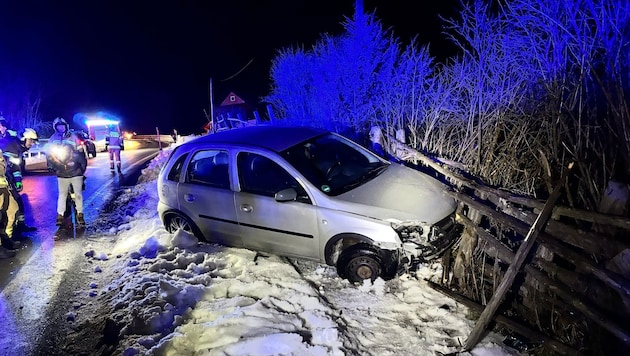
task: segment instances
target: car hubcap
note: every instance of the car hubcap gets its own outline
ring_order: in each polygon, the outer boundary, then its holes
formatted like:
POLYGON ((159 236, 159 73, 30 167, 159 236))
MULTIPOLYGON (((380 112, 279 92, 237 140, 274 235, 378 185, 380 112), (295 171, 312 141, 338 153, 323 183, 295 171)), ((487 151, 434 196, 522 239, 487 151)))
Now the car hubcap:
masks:
POLYGON ((181 229, 185 231, 190 231, 190 227, 184 219, 178 217, 173 219, 171 224, 172 232, 174 232, 179 229, 181 229))

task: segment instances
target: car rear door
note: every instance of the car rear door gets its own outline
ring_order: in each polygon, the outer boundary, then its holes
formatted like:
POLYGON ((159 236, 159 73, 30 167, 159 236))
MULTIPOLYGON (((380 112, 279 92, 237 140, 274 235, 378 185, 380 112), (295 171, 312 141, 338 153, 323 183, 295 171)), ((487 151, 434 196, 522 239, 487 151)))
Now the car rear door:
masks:
POLYGON ((262 155, 249 152, 240 152, 237 157, 238 182, 240 190, 235 191, 235 205, 245 247, 252 249, 291 256, 296 256, 320 260, 318 235, 317 210, 311 203, 303 187, 282 167, 270 159, 262 155), (277 202, 274 197, 275 193, 282 189, 291 187, 298 191, 299 201, 277 202))
POLYGON ((209 241, 239 247, 243 245, 234 206, 234 194, 231 188, 231 177, 230 170, 231 164, 228 151, 215 149, 201 149, 193 153, 186 169, 186 176, 178 187, 178 193, 180 210, 193 219, 203 234, 209 241))

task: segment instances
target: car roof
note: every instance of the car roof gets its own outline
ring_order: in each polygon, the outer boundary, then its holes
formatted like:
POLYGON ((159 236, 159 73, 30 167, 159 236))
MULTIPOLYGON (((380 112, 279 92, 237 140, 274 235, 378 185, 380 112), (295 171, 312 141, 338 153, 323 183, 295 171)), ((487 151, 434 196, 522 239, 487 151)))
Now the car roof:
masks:
POLYGON ((322 129, 310 127, 296 126, 258 125, 246 127, 231 129, 205 135, 187 143, 193 145, 204 143, 235 145, 254 146, 271 150, 276 152, 280 152, 299 143, 328 132, 322 129))

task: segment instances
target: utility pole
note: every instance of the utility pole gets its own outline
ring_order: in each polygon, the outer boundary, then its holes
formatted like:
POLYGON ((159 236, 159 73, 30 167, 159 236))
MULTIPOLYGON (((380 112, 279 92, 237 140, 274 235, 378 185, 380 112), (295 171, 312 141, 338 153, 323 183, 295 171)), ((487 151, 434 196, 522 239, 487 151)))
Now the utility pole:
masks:
POLYGON ((210 77, 209 80, 209 111, 210 119, 211 129, 214 134, 215 130, 215 123, 213 109, 213 86, 212 77, 210 77))
POLYGON ((159 147, 159 151, 162 151, 161 139, 160 138, 159 127, 156 126, 157 139, 159 147))

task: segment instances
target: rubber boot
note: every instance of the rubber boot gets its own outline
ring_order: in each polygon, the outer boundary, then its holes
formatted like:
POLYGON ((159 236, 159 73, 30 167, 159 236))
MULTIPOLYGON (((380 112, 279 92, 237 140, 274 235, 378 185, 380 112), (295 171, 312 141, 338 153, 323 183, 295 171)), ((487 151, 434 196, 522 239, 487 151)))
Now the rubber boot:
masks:
POLYGON ((86 222, 85 222, 83 213, 78 213, 76 217, 77 225, 83 227, 86 225, 86 222))
POLYGON ((14 229, 14 232, 19 232, 17 233, 26 232, 30 232, 37 231, 37 227, 27 225, 24 221, 19 221, 16 225, 14 229))
POLYGON ((22 247, 22 245, 19 241, 15 241, 14 239, 3 236, 0 240, 1 241, 1 245, 8 250, 16 250, 22 247))

